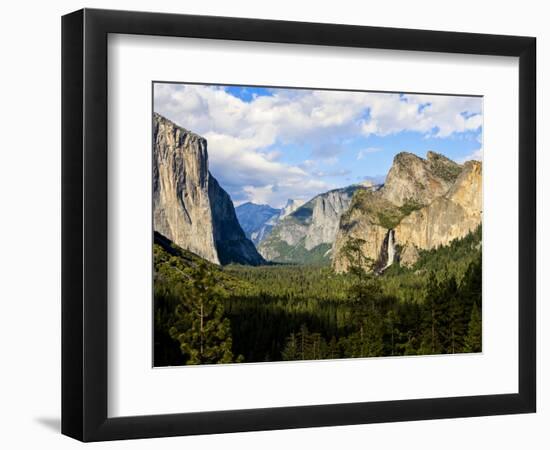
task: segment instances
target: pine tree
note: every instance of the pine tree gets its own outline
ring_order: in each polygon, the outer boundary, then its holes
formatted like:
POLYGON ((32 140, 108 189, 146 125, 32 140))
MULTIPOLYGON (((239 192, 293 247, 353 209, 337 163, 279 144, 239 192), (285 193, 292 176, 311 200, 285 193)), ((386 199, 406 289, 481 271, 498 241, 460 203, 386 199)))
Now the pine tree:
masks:
POLYGON ((366 276, 368 272, 372 270, 374 265, 374 261, 366 256, 363 251, 362 248, 366 242, 364 239, 350 237, 347 240, 342 250, 342 254, 348 263, 348 272, 352 275, 360 279, 366 276))
POLYGON ((340 358, 340 346, 336 337, 332 335, 332 337, 329 343, 328 342, 326 358, 329 359, 335 359, 340 358))
POLYGON ((443 347, 442 341, 440 333, 441 329, 442 314, 441 307, 441 287, 434 272, 431 272, 428 279, 426 289, 424 304, 424 329, 423 338, 420 349, 420 354, 438 354, 442 353, 443 347))
POLYGON ((405 355, 417 355, 418 353, 416 347, 416 339, 411 331, 407 335, 407 341, 401 346, 402 348, 402 354, 405 355))
POLYGON ((181 291, 180 301, 175 310, 176 321, 170 331, 171 337, 179 342, 182 354, 187 358, 186 364, 228 363, 233 361, 231 329, 229 320, 224 317, 224 310, 213 274, 208 269, 205 263, 201 262, 193 269, 188 286, 181 291))
POLYGON ((462 319, 463 313, 463 305, 459 298, 458 291, 458 286, 454 276, 445 273, 443 281, 440 284, 440 289, 439 298, 437 303, 440 316, 439 323, 439 334, 444 353, 456 353, 462 350, 464 335, 464 327, 462 319))
POLYGON ((480 311, 476 304, 473 305, 472 311, 470 320, 468 328, 468 333, 465 340, 464 351, 470 353, 481 352, 482 348, 482 324, 480 311))
POLYGON ((283 360, 313 360, 324 359, 327 354, 327 345, 325 340, 320 333, 311 333, 305 324, 302 324, 298 333, 291 333, 286 340, 286 345, 282 352, 282 356, 283 360))
POLYGON ((479 306, 481 305, 482 283, 482 265, 481 254, 480 252, 476 259, 471 263, 469 265, 463 277, 461 284, 461 295, 465 303, 468 307, 468 313, 470 313, 469 309, 475 302, 479 306))
POLYGON ((384 353, 384 344, 383 340, 384 332, 384 320, 376 308, 368 308, 361 312, 361 319, 356 326, 358 330, 341 339, 340 344, 346 357, 369 357, 382 356, 384 353))
POLYGON ((283 360, 288 361, 292 361, 300 359, 298 356, 298 345, 295 333, 291 333, 286 340, 286 345, 281 354, 283 360))
POLYGON ((397 317, 396 312, 391 308, 386 315, 385 324, 387 332, 389 339, 389 354, 393 356, 395 354, 397 346, 397 342, 399 339, 399 331, 396 325, 397 317))
POLYGON ((348 271, 353 280, 347 291, 349 300, 352 305, 353 311, 351 318, 351 325, 356 331, 341 340, 341 346, 346 356, 351 357, 364 357, 379 356, 383 354, 383 331, 384 324, 383 317, 378 310, 377 304, 381 296, 381 286, 379 278, 372 271, 374 263, 371 259, 365 256, 362 247, 365 241, 358 238, 348 239, 343 251, 348 263, 348 271))

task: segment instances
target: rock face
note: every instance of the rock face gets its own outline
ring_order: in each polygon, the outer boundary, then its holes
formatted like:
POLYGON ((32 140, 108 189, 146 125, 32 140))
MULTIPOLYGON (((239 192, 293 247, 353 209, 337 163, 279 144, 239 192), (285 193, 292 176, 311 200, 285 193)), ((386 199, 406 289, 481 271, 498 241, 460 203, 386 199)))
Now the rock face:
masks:
POLYGON ((382 192, 385 198, 397 206, 402 206, 408 203, 419 205, 425 205, 432 202, 436 198, 446 193, 461 172, 461 166, 441 155, 433 152, 427 152, 427 159, 423 159, 411 153, 403 152, 395 156, 392 167, 388 173, 382 192))
POLYGON ((363 253, 369 259, 370 269, 379 270, 387 266, 388 242, 389 233, 393 233, 394 244, 402 250, 398 258, 401 264, 409 267, 415 263, 419 256, 418 249, 430 249, 447 244, 454 239, 464 237, 480 225, 482 218, 482 167, 480 162, 470 161, 461 166, 441 155, 429 151, 425 160, 409 153, 401 153, 396 156, 383 188, 373 192, 357 192, 347 213, 342 216, 333 250, 333 268, 338 272, 346 271, 349 263, 345 250, 348 243, 354 240, 360 245, 363 253))
POLYGON ((239 205, 235 210, 240 224, 246 235, 256 246, 263 240, 269 236, 273 227, 278 220, 282 210, 266 205, 260 205, 249 202, 239 205))
POLYGON ((481 163, 476 161, 470 161, 465 164, 459 177, 446 194, 436 199, 428 205, 412 213, 403 219, 395 229, 397 242, 403 245, 409 243, 420 249, 431 249, 442 245, 446 245, 454 239, 463 237, 469 232, 474 230, 481 223, 482 209, 482 170, 481 163))
POLYGON ((232 202, 229 196, 219 185, 217 181, 208 171, 207 140, 176 125, 155 112, 153 119, 153 220, 154 230, 165 236, 183 249, 188 250, 214 263, 220 264, 237 263, 257 265, 263 263, 263 258, 259 255, 251 241, 247 239, 238 222, 232 202))
POLYGON ((406 243, 401 252, 400 259, 400 265, 404 267, 409 268, 413 266, 418 260, 420 255, 417 249, 414 244, 406 243))
POLYGON ((270 236, 259 244, 258 248, 263 257, 268 260, 280 262, 292 262, 297 263, 330 261, 331 248, 337 234, 340 218, 349 206, 354 192, 359 189, 365 189, 359 186, 351 186, 346 188, 331 191, 318 195, 289 214, 281 218, 273 229, 270 236))

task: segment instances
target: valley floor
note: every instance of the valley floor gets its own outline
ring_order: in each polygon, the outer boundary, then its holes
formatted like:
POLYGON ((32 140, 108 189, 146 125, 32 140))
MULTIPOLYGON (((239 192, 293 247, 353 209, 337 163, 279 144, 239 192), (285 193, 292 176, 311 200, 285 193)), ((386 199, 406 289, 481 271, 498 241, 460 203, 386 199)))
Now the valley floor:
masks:
POLYGON ((215 363, 322 359, 472 352, 481 351, 481 228, 462 239, 436 250, 422 252, 420 259, 412 269, 403 269, 396 263, 379 276, 359 271, 353 274, 335 274, 329 266, 277 265, 255 267, 234 265, 221 268, 205 263, 174 246, 155 244, 155 366, 215 363))

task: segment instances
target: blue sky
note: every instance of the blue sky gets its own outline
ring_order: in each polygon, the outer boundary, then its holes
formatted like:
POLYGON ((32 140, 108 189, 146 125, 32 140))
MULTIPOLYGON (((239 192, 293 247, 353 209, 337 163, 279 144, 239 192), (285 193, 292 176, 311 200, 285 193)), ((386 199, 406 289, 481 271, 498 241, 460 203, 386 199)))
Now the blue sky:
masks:
POLYGON ((468 97, 270 88, 156 83, 154 87, 154 109, 179 125, 205 137, 208 142, 210 170, 237 204, 249 201, 281 207, 288 198, 308 199, 321 192, 370 179, 382 182, 398 152, 407 151, 425 157, 427 151, 437 151, 458 162, 482 158, 482 97, 468 97))

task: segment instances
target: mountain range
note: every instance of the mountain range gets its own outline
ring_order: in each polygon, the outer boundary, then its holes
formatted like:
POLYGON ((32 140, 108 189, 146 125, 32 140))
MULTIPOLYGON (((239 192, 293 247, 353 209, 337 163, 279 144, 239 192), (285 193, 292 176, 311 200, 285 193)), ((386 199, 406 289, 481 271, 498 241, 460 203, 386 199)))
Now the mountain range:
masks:
POLYGON ((273 228, 278 222, 304 204, 304 200, 293 199, 289 199, 283 208, 274 208, 268 205, 262 204, 261 205, 250 202, 243 203, 235 208, 237 217, 247 237, 256 245, 265 239, 270 235, 273 228))
POLYGON ((459 164, 435 152, 428 152, 425 159, 406 152, 397 154, 383 184, 363 183, 321 193, 307 201, 291 199, 283 209, 247 202, 235 208, 230 197, 208 170, 207 140, 155 113, 153 121, 154 147, 153 170, 153 221, 155 230, 182 248, 214 263, 223 265, 231 263, 258 265, 268 262, 330 265, 338 272, 346 271, 349 265, 349 243, 357 243, 369 267, 380 272, 397 261, 406 266, 412 266, 418 258, 419 251, 449 244, 454 239, 464 237, 480 225, 482 217, 482 163, 475 161, 459 164))
POLYGON ((284 263, 316 263, 330 261, 331 249, 337 233, 341 215, 347 210, 356 191, 360 189, 369 189, 359 185, 354 185, 345 188, 332 190, 318 195, 278 221, 267 238, 259 244, 258 250, 266 260, 284 263))

